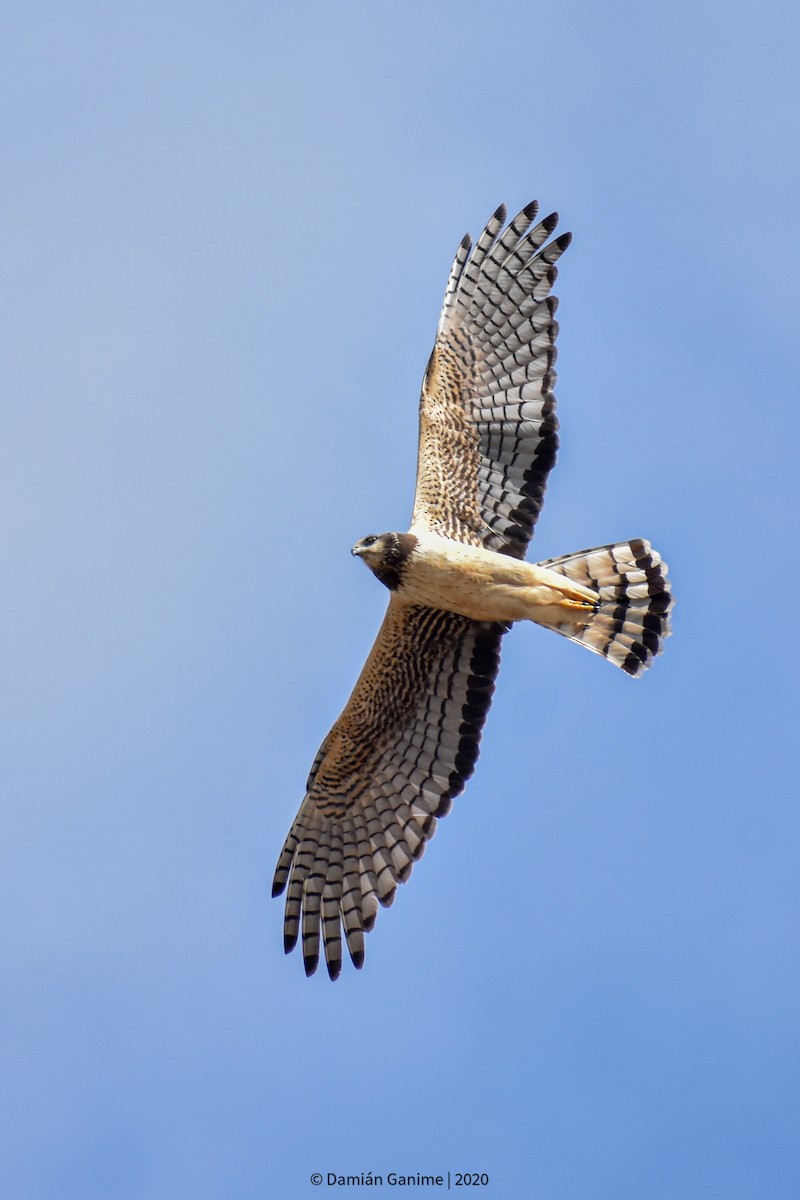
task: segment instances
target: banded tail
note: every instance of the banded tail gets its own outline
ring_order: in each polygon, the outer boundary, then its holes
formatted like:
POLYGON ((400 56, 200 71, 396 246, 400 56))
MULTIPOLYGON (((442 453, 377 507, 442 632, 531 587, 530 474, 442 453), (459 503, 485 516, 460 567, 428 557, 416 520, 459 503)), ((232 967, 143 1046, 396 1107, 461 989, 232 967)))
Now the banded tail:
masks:
POLYGON ((594 548, 549 560, 539 564, 599 593, 601 603, 587 621, 577 624, 574 620, 548 624, 549 628, 603 656, 633 677, 641 675, 651 664, 670 632, 670 612, 674 602, 667 576, 667 565, 645 539, 594 548))

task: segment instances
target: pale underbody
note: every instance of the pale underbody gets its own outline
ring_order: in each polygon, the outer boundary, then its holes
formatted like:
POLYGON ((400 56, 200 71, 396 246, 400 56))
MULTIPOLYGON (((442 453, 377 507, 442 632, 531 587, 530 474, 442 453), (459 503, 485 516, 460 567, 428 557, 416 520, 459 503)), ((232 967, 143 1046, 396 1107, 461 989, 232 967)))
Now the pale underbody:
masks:
POLYGON ((412 551, 400 585, 394 594, 401 602, 448 610, 478 621, 510 621, 529 620, 545 625, 556 624, 571 620, 581 624, 600 603, 597 593, 545 567, 519 560, 485 549, 451 541, 429 532, 416 529, 417 545, 412 551))

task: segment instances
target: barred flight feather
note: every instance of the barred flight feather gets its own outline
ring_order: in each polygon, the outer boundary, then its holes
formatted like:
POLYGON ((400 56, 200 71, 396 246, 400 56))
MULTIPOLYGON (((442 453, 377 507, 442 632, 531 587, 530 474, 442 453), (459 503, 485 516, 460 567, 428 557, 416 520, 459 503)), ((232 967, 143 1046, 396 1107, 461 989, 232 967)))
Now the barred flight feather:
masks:
POLYGON ((373 927, 378 906, 390 906, 398 884, 406 881, 436 829, 436 818, 446 813, 472 773, 499 666, 500 641, 508 626, 476 622, 449 612, 402 605, 392 599, 379 636, 345 710, 323 744, 311 774, 307 794, 284 845, 275 874, 272 894, 278 895, 288 887, 285 914, 285 949, 293 949, 302 930, 305 972, 314 973, 320 958, 320 933, 329 974, 335 979, 341 968, 341 925, 353 964, 360 968, 364 960, 363 933, 373 927))
POLYGON ((632 676, 639 677, 662 650, 664 640, 670 633, 670 613, 674 603, 665 565, 658 552, 643 538, 582 551, 546 561, 539 564, 597 592, 601 602, 585 626, 577 630, 574 622, 548 623, 548 627, 600 654, 632 676))
POLYGON ((426 376, 420 404, 420 448, 412 530, 422 527, 456 540, 523 558, 542 504, 547 477, 554 463, 558 442, 553 389, 555 378, 556 299, 549 294, 556 277, 556 263, 571 239, 568 233, 547 243, 558 221, 553 213, 529 230, 538 207, 532 204, 523 209, 499 237, 505 210, 497 209, 470 254, 462 241, 450 278, 436 342, 426 376), (523 390, 525 404, 540 403, 520 425, 518 407, 523 390))

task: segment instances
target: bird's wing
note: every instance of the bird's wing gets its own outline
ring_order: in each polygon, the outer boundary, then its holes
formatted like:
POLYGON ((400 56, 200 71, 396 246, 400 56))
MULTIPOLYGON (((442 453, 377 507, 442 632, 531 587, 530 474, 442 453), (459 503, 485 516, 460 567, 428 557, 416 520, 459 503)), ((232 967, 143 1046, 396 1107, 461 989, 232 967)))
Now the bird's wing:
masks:
POLYGON ((321 932, 328 971, 332 979, 341 972, 341 927, 353 962, 359 968, 364 960, 364 933, 373 927, 379 905, 390 905, 398 883, 405 881, 434 831, 437 818, 445 814, 475 768, 482 728, 491 702, 505 625, 474 622, 458 615, 420 606, 403 605, 393 597, 378 636, 346 707, 325 740, 311 769, 306 794, 279 858, 272 895, 281 894, 288 883, 284 929, 285 949, 293 950, 301 930, 306 973, 311 975, 318 965, 321 932))
POLYGON ((418 466, 412 530, 428 529, 450 538, 523 558, 542 504, 547 477, 555 459, 558 443, 554 393, 557 324, 554 318, 558 300, 550 293, 557 274, 555 264, 572 237, 567 233, 547 243, 559 219, 554 213, 532 227, 538 209, 533 201, 503 230, 506 209, 500 206, 473 247, 468 236, 462 241, 451 269, 435 343, 421 391, 418 466))

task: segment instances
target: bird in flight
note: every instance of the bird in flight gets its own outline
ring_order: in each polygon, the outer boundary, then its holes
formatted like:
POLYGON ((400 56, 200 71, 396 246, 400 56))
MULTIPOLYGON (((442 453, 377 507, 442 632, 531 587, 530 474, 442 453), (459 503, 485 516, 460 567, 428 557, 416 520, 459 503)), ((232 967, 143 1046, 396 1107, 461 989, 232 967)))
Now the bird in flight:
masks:
POLYGON ((514 621, 530 620, 587 647, 635 678, 649 667, 667 635, 672 598, 665 563, 644 538, 602 546, 530 565, 525 558, 558 445, 555 395, 556 263, 572 238, 568 232, 550 240, 559 219, 554 212, 535 225, 538 205, 532 201, 505 228, 506 208, 498 208, 473 246, 469 235, 461 241, 449 277, 435 342, 422 384, 416 490, 410 530, 363 537, 351 550, 390 591, 388 609, 377 638, 346 707, 323 742, 311 768, 304 799, 282 849, 274 878, 273 896, 285 892, 284 945, 288 954, 301 936, 306 975, 318 969, 321 938, 329 977, 338 978, 342 965, 342 933, 355 968, 364 965, 364 934, 373 928, 380 905, 387 908, 473 771, 498 669, 502 638, 514 621))

